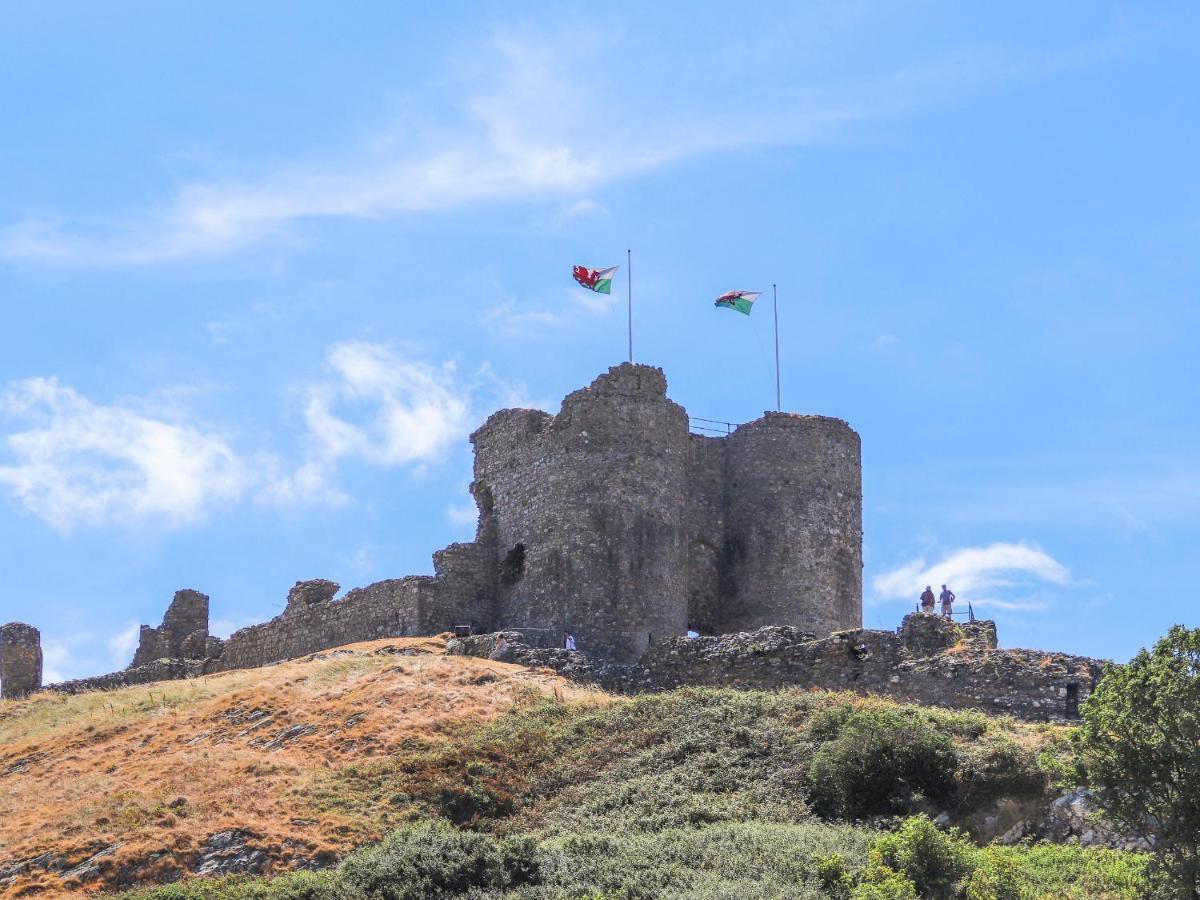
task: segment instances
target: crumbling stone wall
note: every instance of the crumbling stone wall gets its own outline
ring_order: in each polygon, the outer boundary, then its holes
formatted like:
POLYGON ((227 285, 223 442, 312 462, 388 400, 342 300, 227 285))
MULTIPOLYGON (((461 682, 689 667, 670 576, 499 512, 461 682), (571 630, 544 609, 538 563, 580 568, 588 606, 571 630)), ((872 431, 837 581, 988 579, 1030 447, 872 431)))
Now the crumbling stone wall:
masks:
POLYGON ((788 624, 823 634, 861 626, 862 562, 861 450, 858 435, 841 419, 768 412, 763 418, 737 428, 726 440, 726 471, 727 513, 723 551, 722 631, 740 631, 771 624, 788 624))
POLYGON ((546 666, 585 683, 627 693, 667 690, 686 685, 722 686, 743 689, 796 688, 838 690, 887 696, 897 700, 951 708, 979 709, 994 714, 1009 714, 1026 721, 1070 721, 1078 718, 1078 706, 1090 693, 1103 670, 1101 660, 1040 651, 996 649, 994 623, 987 621, 957 625, 920 613, 908 616, 897 632, 853 629, 821 638, 792 626, 768 626, 755 631, 694 639, 676 638, 659 642, 634 665, 616 666, 607 660, 557 649, 538 649, 524 644, 522 634, 511 632, 450 641, 449 652, 494 658, 536 667, 546 666))
POLYGON ((43 660, 39 630, 29 624, 13 622, 0 627, 0 696, 7 699, 21 698, 42 688, 43 660))
POLYGON ((495 524, 497 581, 496 618, 501 627, 567 629, 596 652, 621 660, 637 659, 654 640, 684 633, 688 624, 687 532, 684 519, 689 453, 688 420, 683 408, 667 399, 663 371, 647 366, 621 365, 565 398, 558 416, 501 412, 474 434, 476 490, 490 494, 495 524))
POLYGON ((130 667, 139 667, 160 659, 202 659, 220 654, 220 641, 210 637, 208 630, 209 618, 209 597, 195 590, 185 589, 176 592, 158 628, 141 625, 139 643, 130 667))
POLYGON ((210 659, 175 659, 161 658, 136 666, 132 666, 117 672, 51 684, 46 689, 61 693, 74 694, 97 690, 106 690, 143 684, 197 677, 213 670, 214 661, 210 659))
POLYGON ((677 639, 657 645, 639 662, 638 682, 658 690, 696 684, 756 688, 795 686, 879 694, 901 700, 951 708, 973 708, 1035 721, 1057 721, 1077 718, 1079 705, 1089 695, 1101 674, 1103 663, 1090 658, 1041 651, 997 649, 994 622, 954 624, 937 617, 916 612, 907 616, 898 632, 855 629, 812 640, 795 628, 767 627, 754 632, 693 640, 677 639))
POLYGON ((267 622, 241 629, 229 637, 216 667, 221 670, 255 667, 301 656, 323 649, 357 641, 422 634, 422 601, 430 591, 433 580, 430 576, 385 580, 350 592, 340 600, 331 599, 339 587, 336 583, 323 580, 297 583, 289 593, 289 602, 283 613, 267 622))

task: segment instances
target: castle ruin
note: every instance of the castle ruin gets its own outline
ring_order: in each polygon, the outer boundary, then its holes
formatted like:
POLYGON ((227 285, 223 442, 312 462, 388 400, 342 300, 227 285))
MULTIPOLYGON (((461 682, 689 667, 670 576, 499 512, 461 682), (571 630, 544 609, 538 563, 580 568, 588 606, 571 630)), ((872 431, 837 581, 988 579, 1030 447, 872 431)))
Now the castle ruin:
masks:
MULTIPOLYGON (((862 631, 862 508, 860 439, 844 420, 773 412, 718 437, 692 433, 686 411, 668 398, 664 372, 646 365, 621 364, 565 398, 557 415, 530 409, 501 409, 472 434, 477 531, 474 541, 453 544, 433 554, 434 575, 383 580, 335 598, 340 586, 324 579, 296 582, 281 615, 220 640, 208 634, 208 596, 193 590, 178 591, 158 628, 143 626, 132 664, 120 672, 53 686, 61 692, 98 689, 270 664, 353 642, 448 632, 505 633, 529 660, 570 670, 621 689, 653 689, 687 683, 842 686, 932 702, 984 706, 994 703, 1034 718, 1070 715, 1100 672, 1096 661, 1028 651, 998 651, 991 622, 923 637, 930 627, 916 620, 897 633, 862 631), (946 670, 975 673, 971 695, 946 694, 946 670), (556 651, 569 631, 581 653, 573 662, 556 651), (1008 655, 1003 683, 986 686, 1000 653, 1008 655), (688 631, 722 638, 685 639, 688 631)), ((37 629, 16 623, 4 627, 3 695, 19 696, 41 686, 37 629)), ((458 646, 458 653, 495 647, 495 638, 458 646)))
POLYGON ((41 687, 42 682, 43 660, 38 629, 26 624, 13 622, 0 627, 0 697, 7 699, 21 698, 41 687))

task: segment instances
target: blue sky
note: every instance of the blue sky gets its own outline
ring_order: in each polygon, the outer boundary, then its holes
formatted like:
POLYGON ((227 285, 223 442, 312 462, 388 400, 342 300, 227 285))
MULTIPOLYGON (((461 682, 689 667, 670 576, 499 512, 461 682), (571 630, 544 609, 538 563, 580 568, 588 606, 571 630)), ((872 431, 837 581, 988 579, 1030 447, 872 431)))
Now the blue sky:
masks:
POLYGON ((4 353, 0 359, 0 616, 42 628, 49 679, 107 671, 128 661, 137 622, 156 624, 176 588, 208 592, 218 632, 277 615, 294 580, 327 576, 347 587, 431 569, 430 552, 473 534, 468 433, 499 405, 555 405, 625 355, 624 278, 608 303, 573 286, 571 264, 618 265, 634 249, 635 358, 665 368, 672 396, 697 416, 746 422, 773 404, 768 307, 747 318, 711 306, 720 291, 780 289, 784 407, 846 418, 864 438, 865 624, 894 628, 925 582, 944 580, 999 623, 1001 643, 1124 659, 1177 622, 1199 626, 1193 580, 1200 530, 1200 393, 1197 358, 1200 212, 1197 11, 1193 4, 902 4, 606 5, 600 18, 591 5, 354 4, 81 5, 48 2, 0 11, 0 302, 4 353))

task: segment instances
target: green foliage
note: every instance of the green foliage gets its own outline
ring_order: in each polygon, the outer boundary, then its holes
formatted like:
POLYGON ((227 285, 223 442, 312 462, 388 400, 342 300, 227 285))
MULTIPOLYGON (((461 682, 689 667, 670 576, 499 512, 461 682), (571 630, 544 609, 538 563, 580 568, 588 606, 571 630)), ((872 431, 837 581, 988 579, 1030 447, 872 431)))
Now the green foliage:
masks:
POLYGON ((907 820, 895 835, 853 826, 820 824, 733 824, 652 832, 584 831, 535 842, 506 840, 438 825, 402 829, 377 846, 357 852, 331 873, 297 873, 273 879, 194 879, 124 896, 141 900, 357 900, 361 898, 462 897, 543 900, 562 897, 632 900, 643 898, 788 898, 792 900, 925 900, 945 896, 977 900, 1139 900, 1151 895, 1146 855, 1057 845, 970 849, 956 833, 940 833, 925 819, 907 820), (945 894, 957 878, 959 888, 945 894))
POLYGON ((820 858, 816 862, 816 873, 818 881, 824 893, 835 900, 848 900, 856 882, 849 871, 845 858, 839 853, 834 853, 820 858))
POLYGON ((1081 765, 1107 814, 1133 831, 1143 831, 1149 822, 1157 823, 1157 858, 1178 897, 1191 897, 1200 887, 1200 748, 1200 630, 1176 626, 1150 651, 1143 650, 1125 666, 1110 666, 1083 707, 1077 742, 1081 765))
POLYGON ((1026 847, 987 847, 976 854, 976 866, 966 884, 966 900, 1043 900, 1049 898, 1068 900, 1137 900, 1155 895, 1155 886, 1149 875, 1148 855, 1095 848, 1082 848, 1070 845, 1039 844, 1026 847))
POLYGON ((904 875, 888 870, 882 870, 872 881, 859 883, 850 895, 850 900, 917 900, 918 896, 915 885, 904 875))
POLYGON ((957 759, 952 738, 914 707, 887 707, 856 709, 847 705, 822 711, 812 726, 814 735, 830 734, 814 755, 809 774, 809 787, 815 808, 828 816, 859 818, 881 814, 896 814, 911 811, 925 801, 943 805, 954 794, 957 759))
POLYGON ((529 702, 489 724, 436 748, 398 752, 389 764, 336 773, 314 793, 314 802, 343 809, 359 809, 365 796, 394 815, 440 817, 455 824, 503 832, 626 829, 649 831, 743 821, 803 822, 816 810, 828 817, 847 818, 923 811, 931 804, 964 812, 982 808, 998 797, 1039 797, 1046 781, 1032 753, 1013 738, 1023 726, 973 713, 957 713, 839 695, 796 691, 746 692, 721 689, 687 689, 598 706, 569 705, 545 699, 529 702))
POLYGON ((1022 889, 1023 876, 1017 860, 1010 854, 987 853, 986 851, 980 855, 979 863, 967 881, 965 894, 966 900, 1022 900, 1030 895, 1022 889))
POLYGON ((312 873, 305 872, 291 874, 267 880, 236 876, 213 879, 196 878, 159 887, 131 892, 120 895, 129 900, 334 900, 338 897, 331 872, 312 873))
POLYGON ((920 896, 928 900, 956 897, 959 882, 971 871, 975 849, 957 828, 942 832, 927 816, 915 816, 904 821, 896 831, 880 836, 871 847, 868 857, 868 874, 863 881, 875 880, 873 873, 883 873, 883 881, 890 877, 889 873, 895 872, 903 875, 914 884, 920 896))
POLYGON ((380 844, 357 851, 346 859, 338 869, 336 885, 340 895, 365 900, 419 900, 423 898, 461 894, 473 888, 503 889, 537 882, 540 878, 540 868, 535 845, 527 839, 502 840, 483 834, 461 831, 442 824, 428 823, 391 832, 380 844))
POLYGON ((794 900, 885 900, 950 897, 984 900, 1063 898, 1125 900, 1149 896, 1145 856, 1067 847, 973 848, 956 832, 940 832, 924 817, 907 820, 894 834, 816 819, 813 810, 840 817, 917 812, 934 803, 963 812, 984 807, 999 795, 1041 797, 1046 771, 1035 754, 1054 734, 1005 720, 835 694, 692 689, 592 706, 533 699, 483 727, 457 733, 439 746, 402 745, 390 759, 336 772, 316 793, 314 802, 365 816, 381 804, 404 826, 377 845, 359 850, 333 872, 264 879, 191 880, 136 895, 146 900, 336 900, 438 896, 547 900, 560 897, 631 900, 642 898, 790 898, 794 900))
POLYGON ((1044 775, 1053 791, 1058 792, 1070 789, 1081 783, 1078 760, 1076 755, 1075 744, 1076 729, 1067 729, 1049 728, 1042 735, 1043 742, 1036 758, 1037 769, 1044 775))

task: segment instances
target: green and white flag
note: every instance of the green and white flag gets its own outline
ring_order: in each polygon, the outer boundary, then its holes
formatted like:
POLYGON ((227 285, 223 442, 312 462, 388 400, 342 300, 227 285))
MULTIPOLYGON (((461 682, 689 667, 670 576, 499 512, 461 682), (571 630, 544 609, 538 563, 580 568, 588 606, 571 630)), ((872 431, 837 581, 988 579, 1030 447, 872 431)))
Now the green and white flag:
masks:
POLYGON ((761 292, 739 291, 732 291, 720 295, 715 302, 715 306, 732 309, 747 315, 751 313, 754 301, 760 296, 761 292))
POLYGON ((598 270, 576 265, 573 269, 573 277, 580 285, 596 292, 610 294, 612 279, 619 267, 613 267, 598 270))

